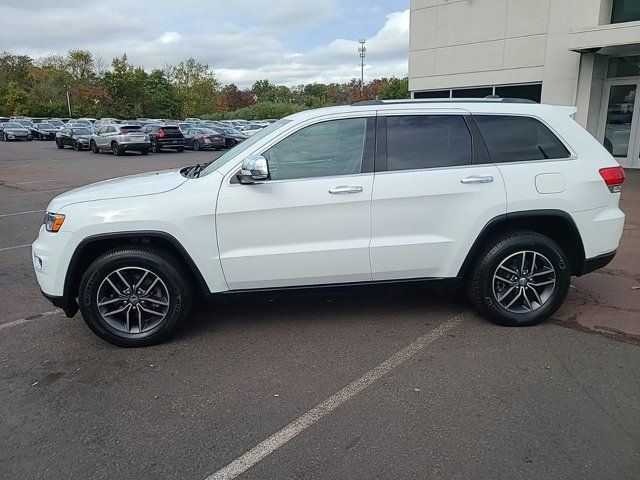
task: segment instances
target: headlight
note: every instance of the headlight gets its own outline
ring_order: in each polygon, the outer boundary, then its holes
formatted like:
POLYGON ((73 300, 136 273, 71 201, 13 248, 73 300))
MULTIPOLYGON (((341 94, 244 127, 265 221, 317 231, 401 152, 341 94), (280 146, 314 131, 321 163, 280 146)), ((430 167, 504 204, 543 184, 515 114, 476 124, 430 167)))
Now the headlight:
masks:
POLYGON ((80 138, 79 141, 81 143, 87 143, 88 141, 88 139, 84 138, 80 138))
POLYGON ((48 232, 54 232, 54 233, 59 231, 65 219, 65 215, 61 214, 57 214, 46 212, 44 219, 44 223, 45 227, 48 232))

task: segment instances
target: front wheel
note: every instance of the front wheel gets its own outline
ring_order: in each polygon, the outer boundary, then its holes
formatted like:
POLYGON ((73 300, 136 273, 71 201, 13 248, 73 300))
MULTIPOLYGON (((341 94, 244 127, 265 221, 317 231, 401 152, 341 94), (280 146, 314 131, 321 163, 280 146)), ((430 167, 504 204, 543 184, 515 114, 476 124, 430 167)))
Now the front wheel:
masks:
POLYGON ((74 141, 73 145, 73 149, 76 151, 80 151, 82 149, 81 145, 77 142, 74 141))
POLYGON ((560 247, 550 238, 531 231, 515 231, 494 238, 485 244, 473 268, 469 282, 469 294, 473 303, 482 314, 495 323, 508 326, 529 326, 541 323, 553 315, 564 301, 570 284, 571 273, 568 259, 560 247))
POLYGON ((195 151, 199 151, 201 147, 200 144, 201 143, 197 140, 194 140, 193 143, 193 150, 195 151))
POLYGON ((185 152, 183 151, 185 150, 184 147, 179 147, 175 150, 179 153, 185 152))
POLYGON ((90 144, 90 148, 92 152, 92 153, 97 154, 99 153, 99 150, 96 143, 93 141, 91 141, 90 144))
POLYGON ((88 267, 81 281, 78 295, 82 316, 91 330, 103 339, 112 344, 125 347, 138 347, 152 345, 161 342, 170 336, 187 316, 191 303, 191 289, 188 277, 181 265, 172 257, 161 250, 145 247, 123 247, 103 254, 88 267))
POLYGON ((61 141, 57 140, 56 141, 56 145, 58 149, 64 149, 64 145, 61 141))

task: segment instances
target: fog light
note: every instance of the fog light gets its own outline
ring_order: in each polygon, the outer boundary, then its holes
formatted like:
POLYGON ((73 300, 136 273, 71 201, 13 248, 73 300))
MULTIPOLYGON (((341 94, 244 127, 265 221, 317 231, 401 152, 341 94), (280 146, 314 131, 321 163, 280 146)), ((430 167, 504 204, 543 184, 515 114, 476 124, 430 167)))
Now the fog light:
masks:
POLYGON ((43 263, 41 258, 34 254, 34 268, 38 271, 42 271, 43 263))

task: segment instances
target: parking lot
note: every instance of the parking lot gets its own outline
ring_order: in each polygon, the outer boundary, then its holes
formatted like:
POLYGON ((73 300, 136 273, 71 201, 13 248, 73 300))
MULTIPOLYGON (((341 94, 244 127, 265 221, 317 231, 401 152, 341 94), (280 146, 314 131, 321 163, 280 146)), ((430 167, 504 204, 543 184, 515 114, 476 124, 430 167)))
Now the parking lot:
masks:
MULTIPOLYGON (((79 315, 69 320, 40 295, 32 268, 29 244, 35 239, 48 200, 68 189, 111 177, 189 165, 210 160, 222 152, 194 152, 115 156, 56 149, 54 142, 0 142, 0 479, 130 478, 147 479, 266 478, 523 478, 637 479, 640 468, 640 346, 632 336, 593 333, 575 319, 592 306, 599 312, 595 324, 640 317, 633 303, 620 310, 588 294, 594 282, 623 285, 625 296, 640 294, 624 282, 639 283, 630 275, 605 274, 577 280, 556 320, 531 328, 503 328, 487 323, 445 286, 403 285, 228 296, 200 302, 188 323, 171 342, 145 349, 118 349, 91 334, 79 315)), ((633 224, 622 241, 621 259, 637 258, 637 224, 633 224)), ((622 209, 640 207, 623 199, 622 209)), ((629 179, 640 189, 636 173, 629 179)))

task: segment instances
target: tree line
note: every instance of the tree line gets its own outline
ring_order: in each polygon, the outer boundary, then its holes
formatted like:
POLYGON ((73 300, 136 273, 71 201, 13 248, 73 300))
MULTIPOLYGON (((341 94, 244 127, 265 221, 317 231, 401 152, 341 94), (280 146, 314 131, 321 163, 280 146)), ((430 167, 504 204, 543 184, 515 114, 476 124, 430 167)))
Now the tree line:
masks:
POLYGON ((409 97, 407 78, 380 78, 364 84, 355 78, 345 83, 314 83, 290 87, 272 84, 268 79, 256 81, 250 89, 239 89, 234 83, 223 85, 212 72, 208 65, 189 58, 177 64, 148 72, 142 67, 133 65, 125 54, 113 59, 108 68, 102 58, 84 50, 74 49, 63 55, 51 55, 38 59, 6 52, 0 52, 0 116, 23 115, 37 117, 69 117, 67 92, 71 106, 71 117, 112 117, 124 119, 147 118, 175 118, 196 117, 212 119, 233 118, 279 118, 304 109, 352 103, 375 98, 389 99, 409 97))

